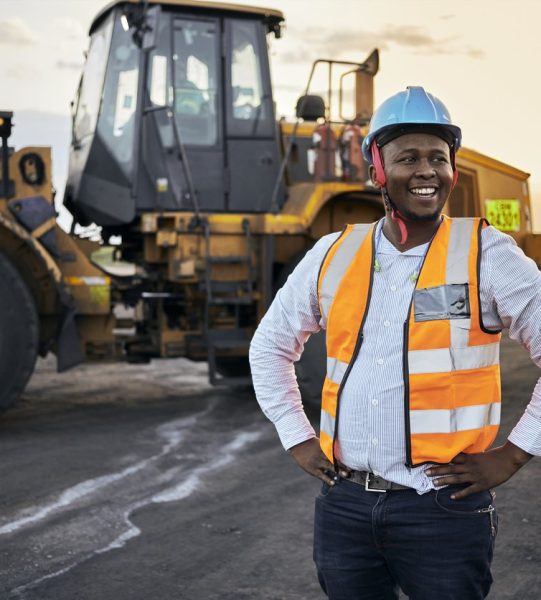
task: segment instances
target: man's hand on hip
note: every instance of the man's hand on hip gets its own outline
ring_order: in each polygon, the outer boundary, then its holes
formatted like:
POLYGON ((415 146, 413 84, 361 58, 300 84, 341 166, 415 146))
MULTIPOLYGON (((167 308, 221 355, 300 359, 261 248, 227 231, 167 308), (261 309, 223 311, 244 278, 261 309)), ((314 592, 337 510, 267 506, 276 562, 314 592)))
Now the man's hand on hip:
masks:
MULTIPOLYGON (((313 476, 320 479, 331 487, 335 484, 333 464, 329 461, 321 450, 318 438, 312 438, 289 449, 289 452, 300 467, 308 473, 313 476)), ((343 478, 348 476, 348 472, 340 470, 340 474, 343 478)))
POLYGON ((490 489, 504 483, 517 471, 533 457, 510 442, 506 442, 504 445, 482 453, 472 454, 466 454, 462 453, 456 456, 449 465, 430 467, 425 473, 434 478, 435 486, 463 484, 470 484, 469 486, 455 493, 451 497, 458 500, 474 493, 490 489))

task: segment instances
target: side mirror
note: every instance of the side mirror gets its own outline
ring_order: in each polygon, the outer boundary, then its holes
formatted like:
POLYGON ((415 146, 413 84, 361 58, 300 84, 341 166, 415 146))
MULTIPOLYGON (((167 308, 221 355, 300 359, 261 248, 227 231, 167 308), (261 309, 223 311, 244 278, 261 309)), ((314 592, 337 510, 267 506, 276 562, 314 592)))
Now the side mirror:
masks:
POLYGON ((142 38, 142 49, 146 51, 151 50, 156 46, 156 39, 161 11, 161 8, 158 4, 147 9, 146 13, 142 38))
POLYGON ((355 107, 357 118, 361 123, 368 123, 372 116, 374 108, 374 77, 379 68, 379 52, 375 48, 363 64, 363 69, 356 70, 355 97, 355 107))
POLYGON ((296 114, 297 118, 301 118, 308 121, 315 121, 320 118, 324 118, 326 110, 324 100, 320 96, 314 95, 304 95, 299 98, 296 105, 296 114))
POLYGON ((135 45, 145 51, 150 51, 155 47, 161 9, 159 5, 148 7, 148 2, 144 3, 140 3, 135 6, 126 7, 124 11, 121 15, 120 20, 123 30, 127 33, 131 28, 135 28, 132 35, 135 45))

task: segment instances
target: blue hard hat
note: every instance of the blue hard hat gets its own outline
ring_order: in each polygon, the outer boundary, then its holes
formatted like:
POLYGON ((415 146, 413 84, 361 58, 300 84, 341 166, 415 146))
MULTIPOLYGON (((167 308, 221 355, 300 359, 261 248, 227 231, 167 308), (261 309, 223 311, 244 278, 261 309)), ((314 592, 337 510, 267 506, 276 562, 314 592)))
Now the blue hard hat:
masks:
POLYGON ((452 124, 450 113, 442 102, 431 94, 426 92, 423 87, 415 86, 409 86, 406 90, 393 95, 382 103, 374 113, 370 122, 369 132, 363 141, 362 146, 363 156, 368 163, 372 163, 371 148, 374 139, 378 140, 378 146, 382 146, 395 138, 408 133, 417 132, 424 132, 434 134, 446 140, 455 153, 459 148, 461 143, 461 131, 459 127, 452 124))

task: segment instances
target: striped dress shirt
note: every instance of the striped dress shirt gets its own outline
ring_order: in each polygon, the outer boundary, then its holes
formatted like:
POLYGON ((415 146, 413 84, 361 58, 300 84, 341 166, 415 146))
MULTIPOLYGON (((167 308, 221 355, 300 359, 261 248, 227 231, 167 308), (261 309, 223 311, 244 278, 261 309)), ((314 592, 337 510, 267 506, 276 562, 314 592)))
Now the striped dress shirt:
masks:
MULTIPOLYGON (((414 488, 421 494, 435 487, 425 472, 427 465, 411 468, 405 466, 404 384, 402 366, 403 324, 406 320, 417 273, 429 244, 425 244, 401 253, 378 231, 377 258, 380 268, 374 274, 372 296, 364 327, 363 343, 341 394, 337 438, 337 458, 351 469, 370 471, 391 481, 414 488)), ((306 340, 322 327, 317 294, 318 273, 326 252, 340 234, 335 232, 320 239, 301 261, 277 295, 254 335, 250 349, 250 360, 256 397, 264 413, 275 425, 285 450, 317 435, 304 413, 293 364, 300 357, 306 340)), ((541 274, 533 261, 525 256, 511 237, 489 226, 482 231, 482 251, 480 271, 480 291, 483 322, 488 329, 508 329, 510 337, 525 346, 536 366, 541 367, 541 274)), ((522 417, 509 436, 511 442, 531 454, 541 455, 541 378, 522 417)))

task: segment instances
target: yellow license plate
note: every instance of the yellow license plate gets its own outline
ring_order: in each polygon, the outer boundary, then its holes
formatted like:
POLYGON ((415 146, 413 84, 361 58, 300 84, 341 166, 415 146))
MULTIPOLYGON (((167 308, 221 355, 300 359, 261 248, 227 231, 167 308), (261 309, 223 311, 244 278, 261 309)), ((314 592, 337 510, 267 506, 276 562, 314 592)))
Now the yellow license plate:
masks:
POLYGON ((520 201, 515 199, 487 199, 485 202, 485 209, 486 217, 490 224, 501 231, 512 232, 516 232, 520 230, 520 226, 521 210, 520 201))

